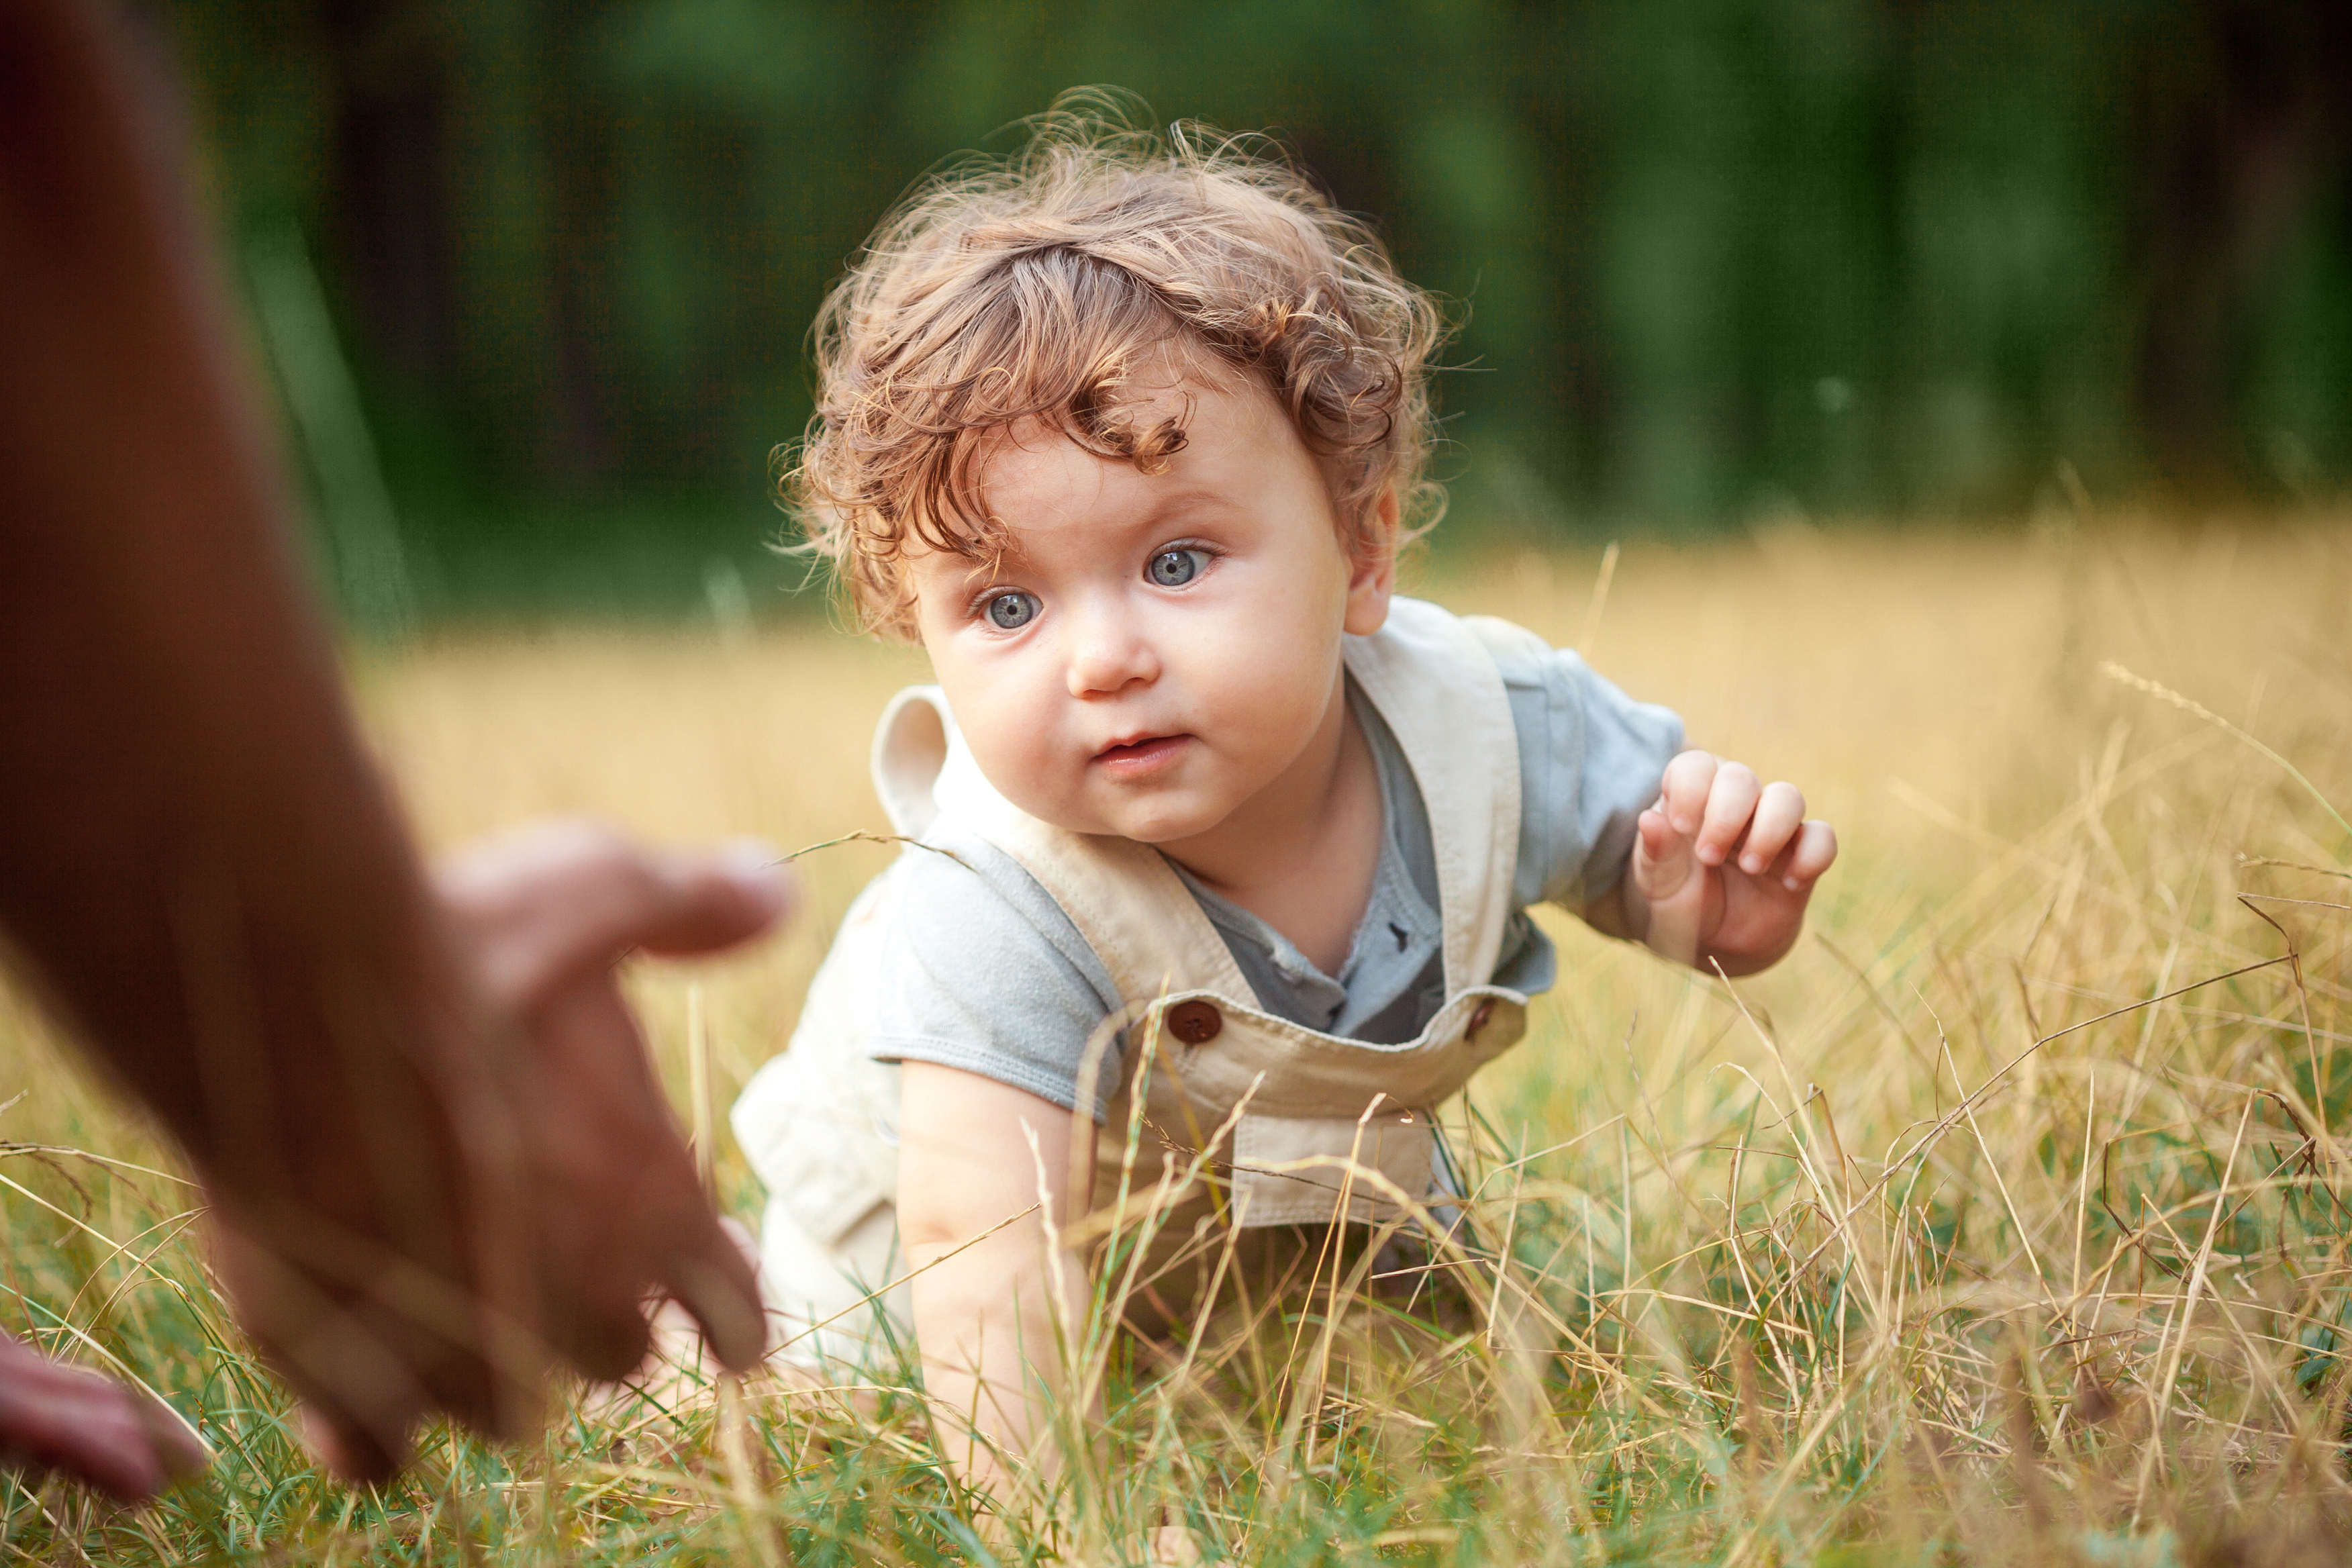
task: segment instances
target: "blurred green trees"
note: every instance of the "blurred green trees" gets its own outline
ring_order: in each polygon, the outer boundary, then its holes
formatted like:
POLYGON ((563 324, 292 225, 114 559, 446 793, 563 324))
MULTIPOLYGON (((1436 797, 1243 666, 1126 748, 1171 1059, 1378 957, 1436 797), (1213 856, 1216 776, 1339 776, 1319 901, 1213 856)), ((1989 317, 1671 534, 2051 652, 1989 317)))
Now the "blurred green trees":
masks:
POLYGON ((2016 512, 2070 460, 2096 491, 2284 496, 2331 491, 2352 461, 2352 210, 2340 82, 2352 79, 2352 30, 2328 7, 2242 0, 1651 0, 1557 6, 1500 0, 1127 0, 1120 4, 769 0, 173 0, 163 10, 231 231, 308 235, 401 497, 755 495, 807 409, 802 333, 821 292, 883 207, 926 167, 965 148, 1008 145, 1007 125, 1075 83, 1118 83, 1161 115, 1276 132, 1347 205, 1376 215, 1409 275, 1452 296, 1464 323, 1441 394, 1456 445, 1445 462, 1469 523, 1532 531, 1696 524, 1767 510, 2016 512))

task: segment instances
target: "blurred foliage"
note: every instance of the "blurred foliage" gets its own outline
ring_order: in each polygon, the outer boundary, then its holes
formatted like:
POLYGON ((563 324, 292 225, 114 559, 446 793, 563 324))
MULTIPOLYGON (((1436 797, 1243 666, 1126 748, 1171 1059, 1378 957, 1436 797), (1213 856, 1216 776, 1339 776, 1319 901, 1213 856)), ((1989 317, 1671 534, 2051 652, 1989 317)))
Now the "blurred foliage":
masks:
POLYGON ((1376 215, 1408 275, 1451 296, 1463 326, 1442 391, 1465 523, 1534 533, 1704 524, 1775 511, 2017 513, 2070 461, 2095 494, 2316 500, 2352 468, 2352 194, 2338 83, 2352 68, 2352 29, 2335 7, 2253 0, 1678 0, 1551 5, 1496 0, 1134 0, 1123 5, 778 0, 161 0, 222 212, 239 237, 296 226, 310 238, 408 527, 457 541, 525 498, 562 513, 575 499, 709 498, 721 532, 758 515, 772 449, 806 417, 805 321, 876 216, 921 172, 964 149, 1013 145, 1013 122, 1077 82, 1130 88, 1161 115, 1275 132, 1347 205, 1376 215))

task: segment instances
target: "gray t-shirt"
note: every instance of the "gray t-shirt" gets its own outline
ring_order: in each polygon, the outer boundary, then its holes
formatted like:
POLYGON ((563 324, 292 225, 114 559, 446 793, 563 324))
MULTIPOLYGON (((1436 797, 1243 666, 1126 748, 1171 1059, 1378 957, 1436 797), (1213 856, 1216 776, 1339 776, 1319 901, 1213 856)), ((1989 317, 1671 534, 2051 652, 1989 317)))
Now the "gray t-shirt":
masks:
MULTIPOLYGON (((1087 1041, 1120 1000, 1104 967, 1043 887, 1009 856, 975 836, 943 824, 926 840, 955 858, 910 849, 890 874, 905 879, 887 905, 872 1055, 883 1060, 931 1062, 971 1071, 1073 1108, 1087 1041)), ((1552 943, 1525 915, 1526 906, 1548 900, 1574 909, 1616 884, 1630 855, 1637 816, 1656 798, 1664 764, 1682 746, 1683 724, 1669 710, 1634 701, 1568 651, 1505 656, 1498 660, 1517 735, 1523 816, 1511 896, 1513 912, 1492 983, 1531 994, 1550 988, 1558 969, 1552 943)), ((1414 1039, 1443 1004, 1442 924, 1429 816, 1399 742, 1350 679, 1347 695, 1370 744, 1383 793, 1385 832, 1368 908, 1339 973, 1324 974, 1277 931, 1179 871, 1219 931, 1265 1011, 1323 1032, 1388 1045, 1414 1039)), ((1102 1063, 1096 1114, 1118 1077, 1115 1059, 1102 1063)))

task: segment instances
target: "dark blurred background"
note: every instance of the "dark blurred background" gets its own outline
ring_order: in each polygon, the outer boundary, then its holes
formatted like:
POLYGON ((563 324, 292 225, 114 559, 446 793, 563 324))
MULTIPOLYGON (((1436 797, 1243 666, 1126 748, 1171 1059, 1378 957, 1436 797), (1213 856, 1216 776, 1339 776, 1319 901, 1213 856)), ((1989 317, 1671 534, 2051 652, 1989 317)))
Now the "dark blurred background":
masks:
POLYGON ((2352 473, 2351 6, 2257 0, 1667 0, 1550 6, 1460 0, 837 4, 782 0, 157 0, 152 11, 187 81, 201 154, 352 599, 385 559, 407 575, 402 615, 712 606, 721 616, 764 612, 794 570, 770 555, 772 449, 797 435, 808 409, 803 331, 819 297, 879 213, 920 173, 962 150, 1015 145, 1009 124, 1076 83, 1119 84, 1157 113, 1276 133, 1345 205, 1374 216, 1408 275, 1450 297, 1463 326, 1441 384, 1460 544, 1713 531, 1779 517, 2018 521, 2083 496, 2181 513, 2326 503, 2352 473))

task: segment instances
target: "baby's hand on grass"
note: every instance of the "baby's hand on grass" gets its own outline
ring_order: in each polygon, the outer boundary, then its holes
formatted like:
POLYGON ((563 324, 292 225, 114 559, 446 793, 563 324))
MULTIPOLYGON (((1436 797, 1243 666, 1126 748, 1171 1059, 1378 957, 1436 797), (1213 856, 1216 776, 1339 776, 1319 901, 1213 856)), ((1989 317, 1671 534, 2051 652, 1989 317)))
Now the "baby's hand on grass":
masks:
POLYGON ((1147 1563, 1153 1568, 1194 1568, 1204 1560, 1201 1544, 1188 1526, 1180 1523, 1162 1524, 1148 1533, 1146 1542, 1148 1549, 1147 1563))
POLYGON ((1752 769, 1697 750, 1677 755, 1665 770, 1660 800, 1642 815, 1622 895, 1627 932, 1664 956, 1710 973, 1718 963, 1726 974, 1741 975, 1767 968, 1790 950, 1800 933, 1813 885, 1836 858, 1836 837, 1826 822, 1804 819, 1804 796, 1790 783, 1761 784, 1752 769))

